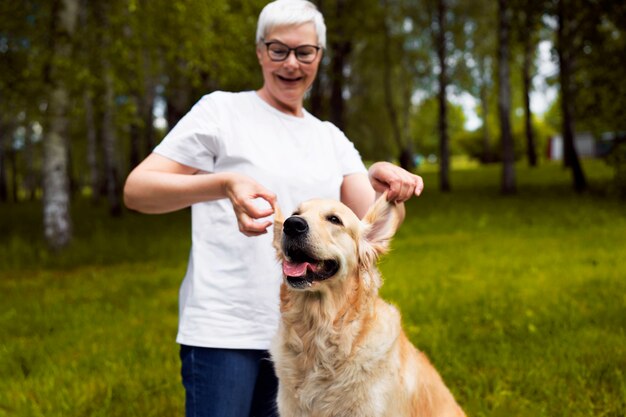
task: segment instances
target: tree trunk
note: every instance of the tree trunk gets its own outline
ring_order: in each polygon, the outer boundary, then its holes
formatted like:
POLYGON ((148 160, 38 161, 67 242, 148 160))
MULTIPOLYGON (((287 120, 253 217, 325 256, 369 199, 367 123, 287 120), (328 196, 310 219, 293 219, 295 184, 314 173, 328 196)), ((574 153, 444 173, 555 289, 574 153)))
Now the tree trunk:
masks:
MULTIPOLYGON (((324 58, 320 62, 317 75, 310 89, 309 94, 310 113, 323 120, 326 119, 324 112, 324 86, 322 80, 324 77, 325 71, 324 58)), ((322 14, 326 15, 326 11, 324 9, 324 3, 322 0, 314 1, 316 4, 318 9, 322 14)))
POLYGON ((482 163, 485 164, 493 162, 491 146, 491 138, 489 129, 488 118, 489 113, 488 98, 488 92, 486 84, 483 83, 480 88, 480 97, 481 105, 483 116, 483 126, 482 131, 483 135, 482 140, 482 163))
MULTIPOLYGON (((5 141, 8 136, 5 132, 0 130, 0 203, 4 202, 8 202, 8 178, 6 170, 6 162, 5 141)), ((0 126, 1 130, 3 126, 0 126)))
POLYGON ((514 145, 511 127, 510 117, 511 103, 510 80, 509 59, 509 45, 510 11, 507 7, 507 0, 498 0, 498 6, 499 25, 498 32, 498 81, 499 85, 498 102, 501 135, 502 151, 502 161, 503 165, 502 176, 501 191, 505 194, 510 194, 516 192, 514 145))
POLYGON ((101 67, 104 87, 103 110, 100 129, 101 135, 103 152, 104 180, 109 208, 109 213, 113 216, 118 216, 122 214, 122 210, 121 195, 118 178, 117 159, 117 143, 115 119, 114 111, 115 107, 115 91, 114 86, 113 71, 111 67, 111 62, 107 54, 110 49, 109 23, 107 5, 104 3, 98 6, 99 20, 102 24, 103 32, 103 39, 102 37, 103 51, 101 61, 101 67))
POLYGON ((567 166, 571 167, 572 171, 574 189, 578 192, 584 191, 587 187, 587 181, 578 156, 574 143, 575 134, 574 123, 574 112, 573 108, 575 99, 574 89, 572 85, 573 61, 573 56, 572 33, 568 19, 566 15, 567 9, 563 2, 566 0, 558 0, 557 18, 558 22, 557 31, 557 51, 559 59, 559 76, 561 87, 562 133, 564 145, 564 161, 567 166))
POLYGON ((58 250, 66 246, 71 241, 72 233, 70 210, 69 185, 67 151, 67 113, 69 105, 69 99, 64 76, 59 66, 71 59, 72 50, 71 40, 74 32, 78 9, 78 0, 57 0, 53 6, 53 20, 51 36, 52 40, 51 61, 46 72, 46 81, 51 91, 48 104, 47 132, 43 145, 44 156, 43 167, 43 210, 45 238, 52 249, 58 250))
POLYGON ((532 114, 530 106, 530 97, 532 81, 530 74, 530 68, 531 54, 529 50, 525 51, 523 70, 524 91, 525 111, 525 122, 526 144, 527 155, 529 166, 533 167, 537 167, 537 157, 534 130, 532 124, 532 114))
MULTIPOLYGON (((129 164, 131 169, 137 166, 152 150, 155 146, 154 121, 153 109, 156 96, 156 81, 155 79, 152 58, 147 48, 143 48, 135 51, 137 60, 140 64, 136 72, 137 81, 132 91, 131 97, 134 102, 136 110, 136 114, 134 119, 130 126, 130 149, 129 164)), ((148 43, 144 33, 141 34, 144 43, 148 43)), ((131 30, 125 31, 131 36, 131 30)))
POLYGON ((31 201, 35 200, 37 185, 37 175, 35 169, 35 154, 34 137, 33 139, 34 132, 32 127, 30 124, 27 128, 27 133, 25 137, 25 141, 23 153, 24 155, 24 191, 26 200, 31 201))
MULTIPOLYGON (((189 111, 191 99, 191 89, 190 84, 182 69, 173 68, 172 73, 168 74, 169 78, 165 93, 165 97, 167 106, 166 111, 166 117, 169 129, 173 128, 184 115, 189 111)), ((178 65, 182 68, 186 64, 183 62, 179 62, 178 65)))
POLYGON ((390 30, 388 26, 386 18, 388 13, 387 1, 383 0, 384 14, 382 17, 382 33, 384 38, 383 49, 383 85, 385 104, 388 114, 392 131, 392 136, 398 147, 398 155, 400 166, 408 171, 412 171, 415 167, 415 162, 413 156, 413 150, 412 141, 403 137, 402 129, 399 115, 394 102, 393 78, 391 48, 392 50, 392 41, 390 37, 390 30))
POLYGON ((98 148, 97 129, 94 115, 93 100, 89 91, 85 91, 83 94, 83 102, 85 110, 85 123, 87 144, 86 157, 89 176, 89 184, 91 191, 91 199, 93 203, 97 203, 100 198, 100 191, 101 187, 100 182, 100 178, 98 164, 98 148))
POLYGON ((323 62, 321 62, 318 70, 318 74, 312 85, 310 92, 310 113, 321 119, 325 119, 324 114, 323 99, 324 95, 323 93, 324 89, 322 83, 322 73, 324 70, 323 66, 323 62))
POLYGON ((142 53, 143 59, 144 83, 144 92, 139 101, 139 109, 142 120, 142 156, 149 154, 156 145, 154 123, 154 115, 153 113, 156 96, 156 82, 152 68, 152 60, 148 51, 144 50, 142 53))
POLYGON ((534 44, 532 40, 533 32, 533 17, 532 2, 528 1, 524 21, 524 30, 522 35, 524 38, 523 78, 524 92, 525 114, 525 122, 526 144, 527 155, 529 166, 533 167, 537 167, 537 158, 536 147, 532 122, 532 113, 530 107, 530 95, 532 88, 532 82, 531 69, 532 65, 534 44))
POLYGON ((142 159, 144 154, 142 147, 142 139, 143 133, 141 107, 140 103, 141 101, 139 92, 135 91, 131 96, 130 100, 132 101, 136 110, 135 116, 129 125, 130 152, 129 155, 129 166, 131 170, 138 165, 142 159))
POLYGON ((8 153, 8 159, 10 167, 11 188, 11 201, 15 202, 19 202, 19 195, 18 191, 19 191, 18 179, 19 175, 18 176, 17 155, 17 151, 11 146, 8 153))
POLYGON ((345 128, 344 105, 343 93, 344 85, 344 74, 345 64, 351 49, 351 42, 347 40, 344 31, 343 23, 345 6, 345 0, 337 0, 335 11, 335 22, 338 22, 335 29, 334 40, 331 44, 332 57, 331 66, 331 78, 332 82, 331 86, 330 107, 330 121, 343 131, 345 128))
POLYGON ((440 72, 438 76, 439 86, 438 96, 439 114, 438 126, 439 132, 439 142, 440 164, 439 174, 440 184, 440 190, 446 192, 451 190, 450 177, 449 173, 450 169, 450 158, 449 139, 447 121, 447 88, 448 82, 447 78, 446 45, 446 20, 447 6, 445 0, 439 0, 437 16, 438 22, 438 31, 436 40, 437 48, 437 54, 440 67, 440 72))
POLYGON ((339 41, 331 43, 332 55, 333 56, 331 67, 332 78, 330 102, 330 121, 343 131, 345 129, 344 104, 343 94, 344 84, 344 74, 343 74, 345 62, 350 50, 350 43, 348 42, 339 41))
POLYGON ((122 208, 118 177, 117 162, 117 141, 114 116, 114 94, 113 77, 108 59, 105 57, 103 61, 104 80, 105 88, 104 108, 101 127, 104 164, 104 178, 106 186, 106 194, 109 207, 109 211, 112 216, 119 216, 122 212, 122 208))

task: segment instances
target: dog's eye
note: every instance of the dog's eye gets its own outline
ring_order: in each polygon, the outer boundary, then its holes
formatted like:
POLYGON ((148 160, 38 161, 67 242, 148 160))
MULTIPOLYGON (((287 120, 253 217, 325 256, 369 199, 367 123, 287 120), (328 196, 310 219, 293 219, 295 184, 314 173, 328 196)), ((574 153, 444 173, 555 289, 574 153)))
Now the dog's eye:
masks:
POLYGON ((336 225, 343 225, 343 223, 340 218, 335 215, 328 215, 326 218, 326 220, 336 225))

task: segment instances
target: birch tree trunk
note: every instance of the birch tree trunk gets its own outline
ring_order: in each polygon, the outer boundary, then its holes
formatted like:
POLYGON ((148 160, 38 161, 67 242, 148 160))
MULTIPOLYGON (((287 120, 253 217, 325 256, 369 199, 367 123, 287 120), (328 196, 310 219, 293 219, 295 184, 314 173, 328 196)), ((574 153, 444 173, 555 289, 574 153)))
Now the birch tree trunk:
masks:
POLYGON ((523 72, 524 96, 525 123, 526 143, 526 147, 528 163, 531 167, 537 167, 537 157, 536 148, 533 125, 532 124, 532 112, 530 106, 530 95, 532 87, 532 79, 530 74, 530 70, 532 58, 531 45, 530 40, 525 47, 524 55, 523 72))
POLYGON ((46 78, 47 83, 51 90, 48 105, 48 113, 47 132, 43 145, 44 156, 43 167, 43 210, 45 238, 52 249, 59 250, 66 246, 72 239, 72 228, 69 203, 70 203, 68 166, 67 119, 69 99, 64 77, 63 68, 71 58, 72 50, 71 42, 78 12, 78 0, 57 0, 54 4, 52 40, 52 55, 46 78))
POLYGON ((523 38, 524 52, 522 74, 524 90, 525 129, 526 137, 526 147, 528 163, 532 167, 537 166, 537 157, 534 133, 532 122, 532 114, 530 106, 530 96, 532 88, 532 78, 531 74, 534 45, 533 39, 534 19, 534 12, 533 7, 537 7, 531 1, 527 1, 524 19, 524 29, 522 34, 523 38))
POLYGON ((499 24, 498 31, 498 82, 499 86, 498 97, 498 104, 501 134, 502 152, 502 162, 503 166, 502 173, 501 191, 505 194, 510 194, 516 191, 514 147, 510 118, 511 104, 510 72, 509 65, 509 52, 510 12, 507 6, 507 0, 498 0, 498 7, 499 24))

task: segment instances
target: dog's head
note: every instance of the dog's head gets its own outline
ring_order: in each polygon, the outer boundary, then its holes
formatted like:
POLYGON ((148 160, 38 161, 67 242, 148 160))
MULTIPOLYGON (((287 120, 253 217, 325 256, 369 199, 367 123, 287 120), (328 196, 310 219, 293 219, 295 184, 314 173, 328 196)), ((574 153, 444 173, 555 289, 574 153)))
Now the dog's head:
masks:
POLYGON ((378 275, 366 273, 374 268, 377 258, 387 250, 391 238, 395 232, 399 219, 397 208, 395 204, 387 202, 384 194, 370 209, 363 219, 359 220, 352 210, 340 202, 332 200, 311 200, 304 203, 287 219, 283 219, 279 212, 275 215, 274 232, 274 246, 277 251, 278 258, 282 263, 284 279, 287 286, 296 290, 320 290, 333 282, 341 281, 362 271, 367 272, 362 276, 372 282, 365 283, 376 288, 380 285, 378 275))

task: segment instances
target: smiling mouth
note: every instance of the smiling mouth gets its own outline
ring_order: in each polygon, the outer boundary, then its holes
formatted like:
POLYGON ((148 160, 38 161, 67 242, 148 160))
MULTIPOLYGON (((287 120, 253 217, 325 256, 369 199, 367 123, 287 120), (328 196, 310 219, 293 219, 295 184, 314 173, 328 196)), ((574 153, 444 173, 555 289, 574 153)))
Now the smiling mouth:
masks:
POLYGON ((286 258, 283 262, 283 272, 286 278, 287 283, 293 288, 298 289, 304 289, 312 286, 314 282, 325 280, 335 275, 339 268, 339 263, 333 259, 325 260, 318 260, 312 257, 300 249, 289 249, 285 251, 286 258))
POLYGON ((276 76, 282 81, 290 83, 293 83, 301 81, 303 78, 304 77, 299 77, 291 78, 279 75, 276 76))

